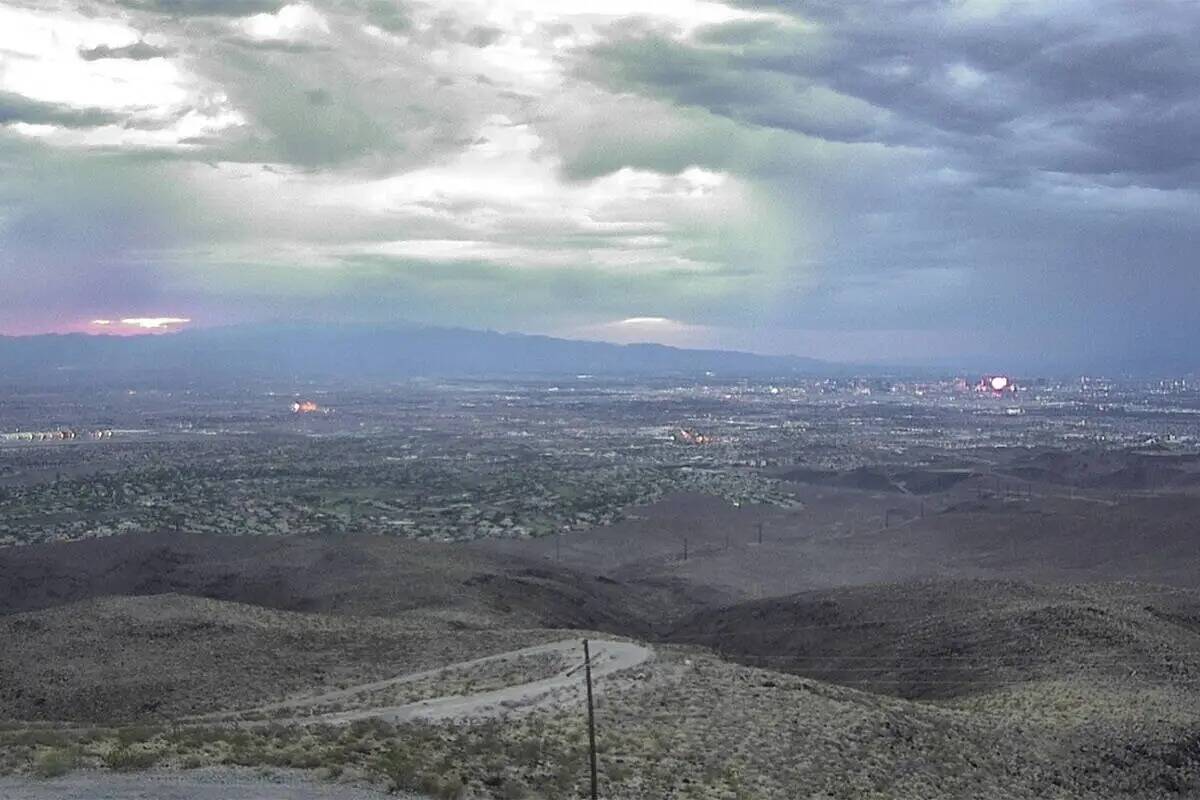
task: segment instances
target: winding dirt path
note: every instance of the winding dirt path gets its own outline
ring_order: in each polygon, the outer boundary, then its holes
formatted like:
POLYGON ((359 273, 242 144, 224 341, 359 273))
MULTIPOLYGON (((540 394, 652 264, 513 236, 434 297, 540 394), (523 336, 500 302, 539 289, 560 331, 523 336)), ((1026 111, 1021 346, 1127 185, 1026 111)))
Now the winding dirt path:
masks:
MULTIPOLYGON (((344 724, 363 719, 382 719, 394 723, 421 720, 429 721, 497 717, 511 710, 543 707, 577 695, 582 689, 583 656, 581 640, 572 639, 515 650, 328 692, 232 712, 223 712, 186 719, 186 723, 218 723, 235 721, 240 714, 268 714, 272 719, 239 724, 257 725, 280 724, 344 724), (536 655, 559 655, 570 665, 550 677, 498 689, 463 695, 449 695, 400 705, 364 708, 310 715, 282 716, 278 713, 344 700, 365 692, 371 692, 436 677, 447 670, 463 670, 503 660, 536 655)), ((594 680, 637 666, 649 660, 653 654, 650 648, 631 642, 603 639, 590 640, 592 655, 592 672, 594 680)))

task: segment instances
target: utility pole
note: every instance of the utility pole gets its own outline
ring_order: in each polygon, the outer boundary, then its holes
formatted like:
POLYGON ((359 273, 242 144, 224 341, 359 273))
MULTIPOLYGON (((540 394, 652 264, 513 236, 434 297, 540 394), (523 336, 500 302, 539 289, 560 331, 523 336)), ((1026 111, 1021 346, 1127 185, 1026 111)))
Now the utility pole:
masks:
POLYGON ((688 559, 688 539, 685 537, 683 540, 683 560, 686 562, 688 559))
POLYGON ((588 719, 589 733, 590 759, 590 794, 591 800, 598 800, 598 790, 596 744, 595 736, 594 709, 589 642, 584 638, 583 643, 585 655, 585 670, 587 686, 588 719))

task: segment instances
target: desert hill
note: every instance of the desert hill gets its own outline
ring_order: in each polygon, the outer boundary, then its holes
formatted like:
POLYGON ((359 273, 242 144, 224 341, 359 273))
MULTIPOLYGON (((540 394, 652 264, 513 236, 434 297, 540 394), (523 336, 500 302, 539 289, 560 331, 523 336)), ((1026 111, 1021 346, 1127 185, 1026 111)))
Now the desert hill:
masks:
POLYGON ((638 632, 650 614, 678 604, 694 607, 685 587, 668 579, 634 586, 569 567, 548 568, 544 560, 393 538, 356 536, 334 537, 224 537, 166 533, 0 549, 0 614, 35 610, 100 597, 176 593, 291 611, 379 617, 421 612, 462 626, 479 627, 494 624, 505 626, 577 627, 638 632))
POLYGON ((1079 677, 1087 679, 1136 679, 1140 685, 1168 685, 1195 692, 1200 675, 1200 593, 1145 584, 1129 583, 1082 586, 1051 586, 1012 581, 925 581, 809 592, 748 602, 694 615, 671 630, 668 640, 707 646, 735 660, 909 699, 946 699, 983 693, 1014 684, 1079 677))

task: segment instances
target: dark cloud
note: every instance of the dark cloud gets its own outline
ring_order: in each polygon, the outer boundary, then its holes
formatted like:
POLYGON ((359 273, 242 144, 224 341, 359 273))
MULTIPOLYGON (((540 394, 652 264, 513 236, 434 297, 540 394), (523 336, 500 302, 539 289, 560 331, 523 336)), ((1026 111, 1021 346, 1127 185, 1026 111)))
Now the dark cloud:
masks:
POLYGON ((931 0, 814 2, 754 4, 756 8, 785 9, 805 24, 781 25, 762 20, 738 21, 701 29, 694 43, 627 26, 623 35, 595 46, 580 68, 583 76, 695 106, 746 123, 780 128, 836 141, 870 141, 943 149, 948 157, 972 159, 981 173, 1050 170, 1102 175, 1127 172, 1148 183, 1171 182, 1169 173, 1195 164, 1190 136, 1200 111, 1200 13, 1192 3, 1158 0, 1135 4, 1102 1, 1080 11, 1039 5, 1027 11, 1008 9, 994 17, 972 18, 964 5, 931 0), (826 107, 813 94, 815 88, 832 93, 826 107), (859 108, 832 100, 834 95, 860 103, 859 108))
POLYGON ((487 47, 495 43, 503 35, 503 31, 498 28, 486 26, 474 26, 465 34, 464 39, 467 43, 480 48, 487 47))
POLYGON ((821 85, 803 76, 763 68, 749 73, 734 53, 682 45, 668 36, 652 32, 596 46, 578 69, 581 76, 629 90, 650 91, 684 105, 697 106, 740 122, 785 129, 832 140, 855 141, 885 136, 879 125, 881 112, 851 98, 836 98, 821 85))
POLYGON ((262 13, 274 13, 287 4, 289 0, 115 0, 119 5, 138 10, 155 12, 177 16, 213 16, 242 17, 262 13))
POLYGON ((0 125, 16 123, 51 125, 73 128, 87 128, 120 123, 125 119, 124 115, 96 108, 81 108, 42 102, 12 93, 0 92, 0 125))
POLYGON ((332 95, 327 91, 323 89, 306 90, 304 94, 310 104, 314 106, 326 106, 332 104, 332 95))
POLYGON ((394 0, 369 0, 365 5, 366 15, 369 22, 386 31, 393 33, 404 33, 412 29, 412 20, 405 5, 394 0))
POLYGON ((229 36, 224 41, 243 49, 268 52, 299 54, 307 54, 331 50, 332 46, 328 44, 305 41, 281 39, 254 39, 242 36, 229 36))
POLYGON ((87 61, 93 61, 103 59, 126 59, 142 61, 170 56, 174 52, 167 48, 157 47, 146 42, 140 40, 133 44, 114 48, 106 45, 79 50, 80 57, 87 61))
POLYGON ((906 330, 953 331, 978 352, 1020 352, 1033 363, 1042 347, 1061 360, 1148 357, 1148 351, 1185 361, 1179 330, 1200 334, 1200 280, 1187 243, 1200 235, 1200 165, 1193 139, 1200 128, 1200 9, 1190 3, 1152 0, 1146 3, 1014 4, 988 15, 986 5, 922 0, 882 2, 808 0, 748 5, 788 15, 702 27, 690 40, 641 24, 617 24, 576 63, 577 74, 610 91, 672 104, 696 121, 690 126, 626 126, 610 109, 577 144, 565 143, 567 171, 584 177, 617 169, 624 161, 662 167, 701 163, 753 176, 779 203, 795 203, 797 229, 820 226, 806 257, 812 268, 810 282, 777 292, 777 303, 761 312, 775 327, 857 331, 906 330))

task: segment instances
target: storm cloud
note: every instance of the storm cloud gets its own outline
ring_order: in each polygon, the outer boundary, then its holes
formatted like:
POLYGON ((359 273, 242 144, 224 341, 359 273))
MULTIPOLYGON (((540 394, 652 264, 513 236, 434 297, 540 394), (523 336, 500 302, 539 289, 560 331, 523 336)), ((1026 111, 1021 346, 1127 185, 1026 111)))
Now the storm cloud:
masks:
POLYGON ((179 315, 206 324, 263 319, 405 320, 575 335, 628 335, 623 319, 660 319, 673 341, 869 361, 1076 368, 1149 364, 1195 369, 1189 343, 1200 330, 1200 283, 1191 244, 1200 232, 1196 132, 1200 123, 1200 9, 1184 0, 1029 2, 1022 0, 806 0, 802 2, 488 2, 94 0, 77 4, 25 0, 0 10, 0 264, 6 282, 34 268, 40 277, 0 302, 1 329, 66 328, 96 317, 179 315))

